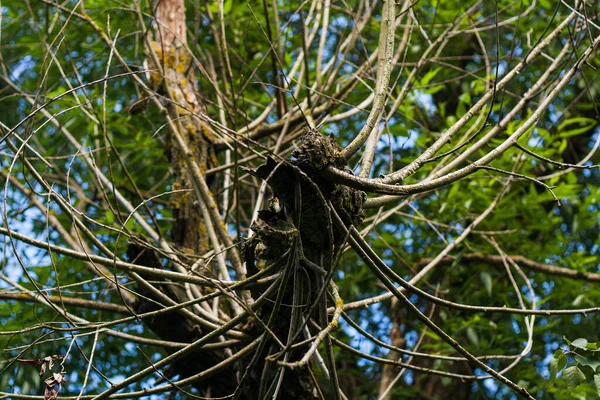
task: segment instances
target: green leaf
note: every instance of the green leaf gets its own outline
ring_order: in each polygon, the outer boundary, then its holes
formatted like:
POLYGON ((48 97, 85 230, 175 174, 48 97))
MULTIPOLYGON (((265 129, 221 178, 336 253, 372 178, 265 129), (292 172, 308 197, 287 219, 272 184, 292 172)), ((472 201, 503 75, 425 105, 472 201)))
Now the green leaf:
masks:
MULTIPOLYGON (((581 294, 580 294, 573 300, 572 305, 575 307, 579 306, 586 297, 585 295, 581 294)), ((587 344, 590 345, 591 343, 587 344)))
POLYGON ((567 147, 568 143, 566 139, 564 138, 561 140, 560 140, 557 152, 560 154, 562 154, 565 150, 567 147))
POLYGON ((465 251, 461 250, 460 251, 456 257, 453 261, 452 265, 450 266, 453 267, 453 268, 459 265, 460 265, 461 262, 463 257, 464 252, 465 251))
MULTIPOLYGON (((227 15, 231 10, 233 1, 231 0, 226 0, 223 5, 223 11, 224 15, 227 15)), ((210 11, 214 14, 218 13, 218 1, 215 1, 214 3, 209 6, 210 11)))
POLYGON ((587 339, 583 338, 579 338, 577 339, 576 339, 570 343, 571 346, 583 349, 585 349, 588 343, 587 339))
POLYGON ((125 226, 127 230, 131 231, 133 230, 135 225, 135 221, 133 217, 132 217, 128 219, 125 225, 125 226))
POLYGON ((480 275, 480 278, 485 289, 489 297, 493 296, 492 295, 492 286, 493 286, 491 274, 487 271, 483 271, 480 275))
POLYGON ((446 88, 444 85, 438 85, 429 88, 424 92, 427 94, 428 94, 432 95, 446 88))
POLYGON ((558 129, 559 133, 558 137, 562 138, 566 138, 578 135, 586 132, 592 128, 596 125, 595 119, 582 117, 568 119, 559 125, 558 129), (564 128, 577 123, 580 127, 578 128, 566 130, 564 128))
POLYGON ((464 103, 470 105, 472 102, 472 100, 469 92, 465 92, 459 96, 459 100, 464 103))
POLYGON ((593 350, 598 350, 598 346, 597 343, 593 342, 591 342, 587 344, 585 348, 588 350, 595 351, 593 350))
POLYGON ((596 371, 597 367, 600 366, 600 359, 597 358, 592 356, 586 357, 579 355, 575 355, 575 359, 580 365, 584 366, 588 366, 591 368, 595 371, 596 371))
POLYGON ((106 215, 106 220, 108 225, 112 225, 114 221, 114 215, 111 210, 107 210, 106 215))
POLYGON ((562 377, 565 382, 567 386, 569 391, 573 390, 576 387, 585 381, 585 376, 583 372, 576 366, 571 367, 567 368, 562 372, 562 377))
POLYGON ((561 350, 558 350, 555 354, 550 363, 550 380, 554 380, 559 372, 566 366, 567 362, 567 358, 561 350))
POLYGON ((471 87, 473 91, 473 94, 479 94, 485 92, 486 88, 486 84, 480 80, 472 80, 470 84, 471 87))
POLYGON ((474 328, 470 327, 469 326, 466 330, 466 333, 468 338, 470 342, 478 348, 479 348, 479 340, 478 335, 474 328))
POLYGON ((594 377, 594 382, 597 393, 600 397, 600 374, 595 374, 594 377))
POLYGON ((421 80, 421 86, 427 86, 432 79, 442 70, 442 67, 438 67, 426 73, 424 77, 421 80))
POLYGON ((460 185, 452 185, 452 186, 449 191, 447 197, 450 201, 452 199, 458 194, 460 189, 460 185))

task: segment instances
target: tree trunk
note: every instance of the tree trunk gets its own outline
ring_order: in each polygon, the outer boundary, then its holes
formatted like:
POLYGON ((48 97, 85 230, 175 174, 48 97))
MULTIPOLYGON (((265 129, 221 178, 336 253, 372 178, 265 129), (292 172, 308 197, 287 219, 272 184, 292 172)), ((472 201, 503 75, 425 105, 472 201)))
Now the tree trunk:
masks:
MULTIPOLYGON (((174 220, 171 229, 172 247, 179 251, 179 256, 185 264, 187 256, 192 263, 200 256, 206 254, 211 248, 203 215, 197 198, 194 194, 192 178, 186 159, 191 157, 199 164, 201 176, 205 176, 206 169, 216 165, 211 129, 198 117, 206 113, 198 92, 191 65, 192 60, 186 47, 186 18, 184 0, 158 0, 155 4, 155 21, 154 39, 147 42, 147 60, 150 71, 150 84, 157 94, 167 99, 169 115, 174 124, 168 134, 166 154, 169 158, 173 175, 172 190, 181 190, 171 197, 171 208, 174 220), (184 154, 180 143, 175 140, 175 134, 183 139, 185 147, 193 154, 184 154)), ((181 313, 167 313, 159 316, 146 323, 162 340, 190 343, 203 336, 202 330, 181 313)), ((225 359, 228 354, 222 350, 206 351, 200 350, 180 359, 169 367, 169 376, 188 377, 206 369, 225 359)), ((230 395, 237 386, 235 371, 230 368, 222 371, 208 381, 197 382, 195 386, 203 395, 220 397, 230 395)), ((144 254, 143 249, 130 246, 129 256, 148 266, 162 268, 160 260, 156 254, 144 254)), ((161 290, 179 304, 190 299, 186 291, 178 286, 166 284, 161 286, 161 290)), ((160 308, 151 302, 139 301, 138 311, 150 311, 160 308)), ((195 286, 196 295, 202 295, 202 288, 195 286)), ((138 289, 143 295, 150 296, 142 289, 138 289)))
MULTIPOLYGON (((150 68, 157 70, 151 79, 153 84, 165 91, 165 96, 170 100, 169 113, 186 145, 193 153, 193 157, 197 161, 203 176, 206 169, 217 164, 212 146, 214 140, 210 127, 197 116, 205 115, 205 110, 197 90, 191 66, 192 60, 186 47, 186 14, 183 0, 161 0, 156 2, 156 19, 155 40, 151 42, 152 49, 148 49, 150 68)), ((173 241, 183 252, 200 255, 205 254, 209 249, 209 243, 201 212, 193 197, 191 177, 188 171, 185 159, 188 155, 182 154, 179 146, 170 139, 168 151, 174 178, 173 190, 184 189, 189 190, 175 194, 172 204, 174 219, 172 234, 173 241)))
MULTIPOLYGON (((460 400, 470 398, 472 385, 472 381, 462 381, 458 379, 443 381, 441 376, 424 373, 414 370, 412 388, 416 390, 419 399, 435 400, 452 399, 460 400)), ((397 298, 393 298, 391 302, 391 319, 392 325, 389 333, 392 345, 403 349, 406 343, 402 329, 403 321, 406 316, 406 309, 400 306, 397 298)), ((391 400, 396 397, 392 396, 393 389, 388 386, 396 387, 402 384, 402 380, 393 383, 400 369, 391 365, 385 365, 382 370, 378 399, 385 400, 391 400)), ((467 362, 454 362, 445 367, 445 371, 468 375, 474 373, 467 362)), ((434 360, 417 357, 410 364, 425 368, 434 368, 434 360)), ((395 351, 389 351, 387 358, 395 361, 402 360, 401 354, 395 351)), ((433 343, 433 339, 425 335, 420 346, 425 349, 428 343, 433 343)))
MULTIPOLYGON (((328 215, 326 202, 330 201, 347 225, 358 225, 362 220, 362 205, 366 196, 362 192, 325 181, 319 177, 318 171, 330 164, 345 168, 334 139, 323 137, 319 132, 308 129, 302 137, 300 147, 294 154, 296 166, 269 161, 258 169, 247 172, 267 181, 280 205, 261 211, 259 221, 251 226, 256 235, 246 243, 246 259, 249 275, 257 273, 256 262, 271 263, 284 260, 281 272, 285 278, 278 292, 259 312, 259 318, 269 326, 269 334, 265 334, 254 356, 219 372, 217 379, 195 385, 205 396, 225 396, 235 393, 235 398, 270 398, 277 394, 278 398, 308 400, 318 398, 319 389, 310 364, 295 367, 281 366, 278 362, 297 363, 307 351, 307 345, 291 347, 305 340, 303 327, 308 326, 315 335, 315 325, 321 330, 328 326, 326 309, 333 305, 327 298, 327 288, 335 245, 342 241, 331 225, 325 227, 328 215)), ((211 130, 198 116, 204 115, 205 111, 197 90, 185 42, 185 9, 183 0, 163 0, 157 2, 155 40, 148 43, 149 66, 151 70, 150 82, 159 94, 162 90, 169 101, 169 118, 176 123, 170 133, 172 138, 168 153, 174 177, 173 189, 191 189, 196 182, 191 175, 189 158, 196 160, 202 176, 215 160, 211 130), (181 152, 185 147, 194 154, 181 152)), ((203 200, 186 191, 175 195, 172 205, 173 215, 172 242, 184 254, 204 255, 209 249, 206 221, 198 202, 203 200)), ((202 332, 180 314, 169 314, 149 322, 150 327, 161 339, 191 342, 202 336, 202 332)), ((204 370, 223 360, 227 352, 214 351, 190 354, 172 365, 172 375, 188 376, 204 370)), ((190 298, 185 292, 165 285, 163 289, 174 301, 182 302, 190 298)), ((265 330, 246 328, 247 333, 257 338, 265 330)), ((329 379, 335 389, 339 386, 331 370, 329 379)), ((145 304, 146 310, 156 306, 145 304)), ((329 369, 334 369, 330 358, 329 369)))

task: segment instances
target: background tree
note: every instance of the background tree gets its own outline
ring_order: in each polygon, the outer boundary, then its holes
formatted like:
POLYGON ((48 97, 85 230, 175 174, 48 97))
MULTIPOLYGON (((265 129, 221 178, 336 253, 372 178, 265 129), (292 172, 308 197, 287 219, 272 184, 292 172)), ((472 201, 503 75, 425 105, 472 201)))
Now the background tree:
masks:
POLYGON ((256 2, 163 0, 152 2, 26 0, 1 3, 0 72, 2 155, 2 250, 0 382, 3 396, 14 399, 197 398, 391 399, 396 398, 591 398, 600 386, 598 348, 599 248, 598 98, 598 1, 356 1, 256 2))

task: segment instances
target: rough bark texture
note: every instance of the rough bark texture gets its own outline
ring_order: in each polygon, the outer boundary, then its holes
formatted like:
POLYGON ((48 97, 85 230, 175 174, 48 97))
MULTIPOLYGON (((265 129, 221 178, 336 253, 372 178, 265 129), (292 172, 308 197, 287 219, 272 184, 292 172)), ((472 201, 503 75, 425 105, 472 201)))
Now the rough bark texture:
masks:
MULTIPOLYGON (((343 167, 335 141, 313 130, 307 129, 301 139, 299 149, 293 153, 294 164, 267 159, 267 163, 256 169, 247 171, 257 177, 267 181, 279 205, 259 213, 259 219, 252 228, 256 235, 246 243, 246 261, 250 275, 257 272, 257 265, 261 260, 270 263, 286 258, 285 272, 288 278, 281 289, 281 307, 275 311, 277 316, 271 328, 283 344, 291 345, 304 340, 304 335, 296 335, 304 320, 320 321, 319 312, 329 306, 326 295, 316 299, 325 282, 325 276, 330 270, 335 248, 342 242, 341 236, 328 222, 327 202, 330 202, 347 224, 359 225, 363 218, 362 205, 365 199, 364 193, 318 179, 318 171, 332 164, 343 167), (311 311, 310 304, 320 304, 311 311)), ((279 398, 292 399, 313 399, 318 397, 318 390, 309 367, 285 369, 279 398)), ((257 392, 262 394, 273 393, 264 387, 264 382, 275 382, 279 367, 266 359, 273 351, 274 342, 269 340, 244 385, 246 396, 257 392)), ((307 349, 303 346, 287 353, 286 362, 296 362, 303 356, 307 349)), ((264 318, 272 312, 273 308, 266 307, 262 309, 264 318)))
MULTIPOLYGON (((148 49, 150 69, 157 69, 152 80, 154 85, 165 91, 166 97, 172 102, 169 106, 170 117, 174 121, 181 136, 203 172, 216 164, 213 146, 214 138, 210 128, 197 116, 206 114, 196 87, 196 83, 190 67, 192 61, 186 49, 186 20, 184 0, 162 0, 157 2, 156 11, 157 21, 155 39, 151 44, 152 49, 148 49)), ((200 209, 195 202, 194 192, 186 191, 175 195, 171 205, 175 221, 172 230, 172 239, 185 253, 204 254, 210 249, 200 209)), ((173 189, 193 189, 185 158, 177 144, 170 140, 168 151, 174 178, 173 189)))
MULTIPOLYGON (((249 276, 258 271, 257 265, 282 261, 285 279, 277 294, 257 313, 264 323, 269 323, 270 330, 287 348, 284 357, 272 357, 282 350, 276 340, 268 334, 254 355, 229 368, 219 372, 217 377, 195 385, 204 396, 222 397, 235 393, 237 399, 271 398, 277 389, 278 398, 307 400, 318 398, 318 386, 310 367, 281 368, 276 361, 294 362, 300 360, 307 349, 306 345, 292 349, 288 347, 305 339, 301 329, 303 321, 313 321, 322 327, 326 325, 326 307, 332 305, 327 298, 325 277, 331 268, 335 246, 341 242, 338 232, 328 223, 328 201, 332 204, 346 224, 359 225, 363 218, 362 207, 366 197, 364 193, 320 179, 318 172, 329 165, 344 168, 345 164, 333 139, 307 128, 293 157, 293 162, 279 162, 269 159, 265 165, 249 172, 268 183, 279 204, 261 212, 252 229, 257 234, 244 246, 249 276)), ((212 132, 198 116, 206 113, 198 93, 185 46, 185 9, 183 0, 163 0, 156 3, 157 22, 154 41, 149 42, 148 55, 150 69, 158 70, 150 75, 150 83, 169 100, 169 116, 176 124, 177 134, 184 138, 185 144, 200 167, 201 174, 215 163, 212 132)), ((210 247, 201 211, 191 191, 175 195, 172 201, 173 216, 172 243, 185 254, 205 254, 210 247)), ((192 342, 204 334, 180 313, 171 313, 148 322, 149 327, 162 339, 183 342, 192 342)), ((221 351, 195 353, 180 360, 171 367, 172 375, 188 376, 200 372, 222 360, 225 356, 221 351)), ((168 152, 173 173, 173 189, 192 189, 192 183, 185 157, 176 141, 172 139, 168 152)), ((161 263, 156 254, 144 255, 142 249, 131 246, 130 258, 145 258, 146 265, 161 268, 161 263)), ((186 301, 185 291, 165 284, 162 289, 172 299, 179 302, 186 301)), ((256 338, 264 331, 249 321, 242 329, 256 338)), ((141 302, 137 309, 147 311, 157 308, 156 304, 141 302)))
MULTIPOLYGON (((184 45, 186 41, 186 22, 184 0, 160 0, 155 2, 156 21, 154 39, 148 42, 147 55, 149 69, 155 71, 150 74, 150 84, 157 93, 167 99, 169 116, 193 157, 199 164, 202 175, 206 169, 217 165, 212 144, 214 140, 210 129, 198 116, 205 113, 190 66, 191 60, 184 45)), ((210 246, 202 213, 192 189, 192 183, 186 160, 190 155, 183 155, 173 136, 175 132, 169 131, 166 151, 173 173, 173 190, 184 189, 188 190, 174 194, 170 200, 174 220, 171 231, 171 242, 176 249, 187 255, 203 255, 209 250, 210 246)), ((206 333, 180 313, 175 312, 161 315, 146 322, 159 338, 170 341, 190 343, 200 338, 206 333)), ((223 351, 204 351, 200 350, 182 358, 170 366, 168 371, 170 376, 188 377, 202 371, 223 360, 226 356, 223 351)), ((235 370, 229 369, 221 372, 207 381, 200 381, 194 385, 205 396, 220 397, 230 395, 237 385, 235 370)), ((164 268, 156 253, 131 244, 127 255, 141 264, 157 268, 164 268)), ((183 302, 189 300, 183 287, 166 284, 160 287, 161 291, 176 302, 183 302)), ((137 312, 145 312, 160 309, 155 303, 142 300, 137 305, 137 312)), ((151 298, 151 294, 139 289, 141 294, 151 298)))

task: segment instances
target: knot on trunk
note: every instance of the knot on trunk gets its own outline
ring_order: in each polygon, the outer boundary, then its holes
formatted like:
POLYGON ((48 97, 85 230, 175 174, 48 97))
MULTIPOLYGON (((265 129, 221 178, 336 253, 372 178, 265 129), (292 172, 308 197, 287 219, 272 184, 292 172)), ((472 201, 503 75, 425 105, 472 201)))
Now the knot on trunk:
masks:
POLYGON ((357 226, 361 224, 365 216, 363 209, 364 202, 366 201, 367 197, 365 192, 345 186, 340 185, 336 185, 331 195, 331 201, 334 207, 346 225, 350 225, 357 226))
POLYGON ((277 212, 270 210, 263 210, 259 212, 259 219, 252 224, 251 228, 256 234, 246 242, 246 251, 250 251, 256 260, 278 260, 285 252, 291 248, 294 240, 298 235, 298 231, 294 226, 290 218, 286 216, 284 209, 277 212))
POLYGON ((340 149, 335 140, 332 136, 325 136, 313 129, 306 127, 304 133, 300 138, 299 147, 291 154, 295 159, 294 164, 298 165, 301 169, 308 171, 321 171, 329 165, 333 165, 339 168, 344 166, 345 162, 343 158, 340 154, 340 149))
MULTIPOLYGON (((265 163, 255 168, 241 168, 250 174, 267 182, 274 196, 268 208, 259 212, 257 220, 250 226, 255 235, 245 241, 244 256, 250 277, 267 265, 281 265, 277 272, 282 274, 283 281, 276 296, 259 311, 264 315, 275 315, 269 329, 282 341, 293 336, 296 345, 302 340, 300 333, 302 317, 306 320, 315 316, 311 313, 318 301, 324 301, 323 307, 327 308, 327 297, 320 295, 332 268, 337 245, 341 246, 346 236, 331 223, 330 211, 333 207, 347 225, 359 225, 364 217, 362 209, 366 197, 365 193, 325 179, 320 172, 329 166, 348 170, 334 139, 323 135, 314 130, 306 129, 291 162, 268 157, 265 163)), ((305 367, 285 372, 282 388, 285 398, 302 399, 319 398, 313 391, 310 368, 305 367)), ((252 398, 265 376, 274 379, 277 371, 269 360, 253 366, 248 376, 252 383, 247 385, 246 397, 252 398)), ((299 361, 303 356, 305 348, 295 346, 287 350, 287 362, 299 361)), ((257 360, 268 360, 277 344, 270 348, 266 345, 257 360)), ((255 328, 254 334, 261 332, 260 328, 255 328)))

